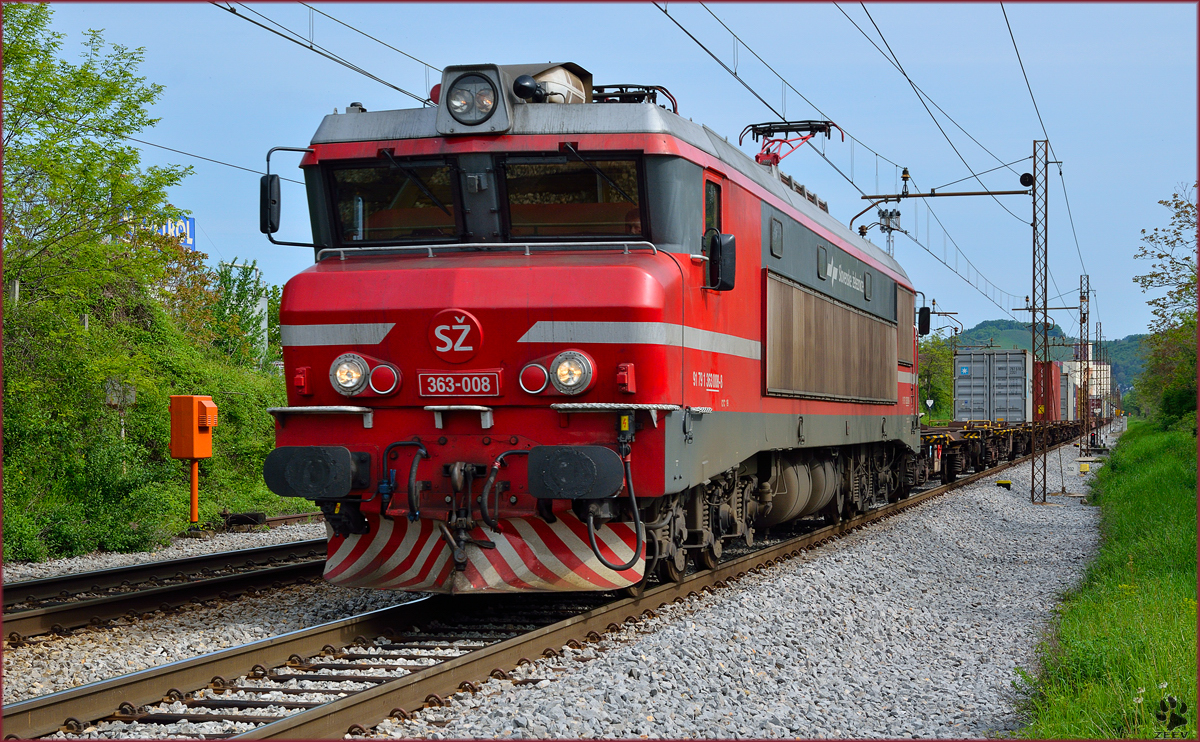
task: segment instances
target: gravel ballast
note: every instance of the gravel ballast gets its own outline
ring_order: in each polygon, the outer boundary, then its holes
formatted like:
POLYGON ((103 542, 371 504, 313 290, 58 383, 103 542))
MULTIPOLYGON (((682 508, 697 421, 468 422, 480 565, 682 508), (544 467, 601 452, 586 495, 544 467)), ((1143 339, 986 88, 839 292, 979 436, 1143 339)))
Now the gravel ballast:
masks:
MULTIPOLYGON (((731 583, 730 588, 661 609, 658 614, 563 656, 518 668, 513 679, 538 678, 531 686, 498 679, 480 683, 481 693, 452 695, 449 707, 425 709, 409 722, 388 719, 371 736, 443 738, 616 737, 686 738, 781 737, 977 737, 1003 735, 1021 724, 1009 690, 1015 667, 1035 668, 1034 652, 1062 592, 1077 583, 1098 545, 1099 512, 1080 497, 1058 497, 1053 492, 1085 493, 1089 478, 1072 475, 1073 446, 1050 454, 1047 472, 1050 505, 1029 503, 1029 464, 1011 468, 791 560, 731 583), (997 479, 1012 480, 1011 491, 994 485, 997 479)), ((5 700, 11 702, 403 602, 412 595, 339 588, 323 584, 291 587, 215 607, 194 606, 120 627, 84 630, 71 637, 46 639, 5 652, 5 700)), ((160 725, 99 724, 86 730, 85 737, 224 735, 248 729, 245 722, 160 725)))
POLYGON ((10 703, 227 648, 412 600, 417 594, 344 588, 322 583, 292 586, 214 606, 186 606, 168 614, 158 613, 128 625, 80 630, 67 637, 37 637, 25 646, 5 648, 3 701, 10 703))
MULTIPOLYGON (((602 643, 524 668, 519 676, 545 679, 529 687, 491 679, 478 694, 457 694, 448 707, 423 710, 413 722, 385 720, 373 734, 454 739, 478 737, 639 737, 985 737, 1009 732, 1021 724, 1009 690, 1015 667, 1035 668, 1034 650, 1062 593, 1078 582, 1098 546, 1099 511, 1076 497, 1050 496, 1048 506, 1029 502, 1029 464, 994 475, 788 562, 745 577, 728 590, 660 610, 659 616, 605 637, 602 643), (994 484, 999 478, 1012 481, 1011 492, 994 484)), ((1087 478, 1069 475, 1076 449, 1068 445, 1049 455, 1047 477, 1050 492, 1084 493, 1087 478)))
POLYGON ((268 531, 239 533, 220 533, 207 538, 175 538, 168 546, 149 552, 115 553, 101 552, 37 563, 28 562, 6 563, 3 567, 4 584, 119 567, 202 555, 326 537, 326 525, 322 522, 275 527, 268 531))

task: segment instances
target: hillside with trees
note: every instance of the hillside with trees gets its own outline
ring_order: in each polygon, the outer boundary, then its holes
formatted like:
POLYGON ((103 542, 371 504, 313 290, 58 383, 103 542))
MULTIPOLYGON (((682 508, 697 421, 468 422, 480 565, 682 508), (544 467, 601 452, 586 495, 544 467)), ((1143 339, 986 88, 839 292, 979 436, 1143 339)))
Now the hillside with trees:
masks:
MULTIPOLYGON (((1031 349, 1032 343, 1029 324, 1011 320, 987 320, 960 334, 957 346, 994 346, 1006 349, 1031 349)), ((1105 340, 1102 345, 1105 353, 1113 366, 1114 383, 1123 391, 1132 388, 1134 379, 1141 373, 1143 366, 1143 354, 1142 341, 1149 336, 1142 334, 1133 334, 1117 340, 1105 340)), ((1073 360, 1073 346, 1077 341, 1076 337, 1066 332, 1056 323, 1050 330, 1050 352, 1052 360, 1073 360)))

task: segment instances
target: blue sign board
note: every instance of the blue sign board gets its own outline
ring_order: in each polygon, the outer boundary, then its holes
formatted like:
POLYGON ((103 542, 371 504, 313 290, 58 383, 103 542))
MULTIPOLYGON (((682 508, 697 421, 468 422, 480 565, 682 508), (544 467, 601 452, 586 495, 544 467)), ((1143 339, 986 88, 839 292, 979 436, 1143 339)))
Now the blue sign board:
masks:
POLYGON ((964 376, 969 375, 969 366, 960 366, 959 373, 964 376))
POLYGON ((180 238, 180 243, 185 247, 192 250, 196 250, 195 232, 196 226, 194 217, 187 217, 178 219, 171 220, 157 228, 156 232, 161 235, 180 238))

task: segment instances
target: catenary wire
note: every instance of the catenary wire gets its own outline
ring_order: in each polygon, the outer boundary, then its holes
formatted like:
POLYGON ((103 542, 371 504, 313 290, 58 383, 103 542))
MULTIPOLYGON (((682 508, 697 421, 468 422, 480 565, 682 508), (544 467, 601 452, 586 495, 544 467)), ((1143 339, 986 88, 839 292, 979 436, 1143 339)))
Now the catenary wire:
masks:
MULTIPOLYGON (((1013 31, 1002 1, 1000 6, 1013 47, 1036 114, 1047 141, 1050 139, 1034 95, 1013 31)), ((1082 270, 1086 275, 1087 271, 1074 223, 1061 166, 1059 168, 1060 179, 1076 249, 1082 270)), ((1050 151, 1055 160, 1059 159, 1050 144, 1050 151)))
MULTIPOLYGON (((169 151, 194 158, 260 175, 266 174, 256 170, 187 152, 177 149, 156 144, 129 136, 124 136, 125 139, 145 145, 169 151)), ((304 182, 280 176, 281 180, 305 186, 304 182)))
MULTIPOLYGON (((656 1, 654 5, 696 44, 761 102, 771 111, 782 119, 783 118, 779 111, 762 97, 757 91, 738 75, 715 54, 689 31, 663 7, 658 5, 656 1)), ((956 251, 963 256, 967 263, 975 272, 979 277, 998 292, 1007 296, 1014 297, 1016 296, 1001 289, 988 279, 974 266, 949 235, 947 234, 948 239, 955 244, 956 251)), ((994 300, 987 292, 982 290, 968 279, 957 271, 952 269, 953 272, 982 294, 987 299, 1011 317, 1015 318, 1004 306, 994 300)), ((860 188, 828 159, 820 150, 812 146, 810 141, 806 143, 827 162, 861 194, 866 195, 860 188)), ((763 64, 769 68, 773 73, 787 84, 789 88, 796 90, 780 75, 763 60, 763 64)), ((751 48, 739 39, 740 43, 757 58, 762 62, 762 58, 751 48)), ((922 243, 916 243, 936 258, 936 254, 922 243)), ((945 232, 945 229, 938 217, 934 214, 935 219, 945 232)), ((822 112, 815 105, 812 107, 828 119, 828 116, 822 112)), ((864 144, 863 147, 873 152, 875 152, 864 144)), ((943 264, 949 266, 946 262, 938 258, 943 264)), ((797 91, 795 92, 803 98, 802 94, 797 91)), ((892 161, 880 156, 881 158, 890 162, 892 161)), ((721 23, 728 30, 727 26, 722 22, 721 23)), ((812 105, 805 97, 804 99, 812 105)), ((711 10, 707 11, 712 14, 711 10)), ((720 22, 720 18, 716 19, 720 22)))
POLYGON ((921 94, 899 62, 897 57, 879 28, 866 8, 864 3, 859 3, 872 23, 899 70, 912 87, 914 93, 935 124, 955 153, 982 188, 987 192, 999 206, 1016 219, 1024 224, 1028 224, 1000 201, 986 186, 963 157, 925 102, 925 98, 921 94))
MULTIPOLYGON (((918 92, 953 124, 986 153, 998 162, 1003 163, 1003 160, 992 152, 972 135, 953 118, 922 89, 910 80, 918 92)), ((872 46, 895 68, 903 73, 896 61, 891 58, 878 45, 836 1, 835 6, 872 46)), ((1010 166, 1019 160, 1012 163, 1002 164, 1002 167, 1008 167, 1011 173, 1018 174, 1010 166)), ((972 176, 961 179, 966 180, 972 176)))
MULTIPOLYGON (((77 126, 110 136, 117 137, 140 144, 172 152, 193 158, 264 176, 264 172, 203 156, 158 144, 130 136, 121 134, 90 124, 66 119, 44 111, 43 115, 66 124, 77 126)), ((280 176, 282 180, 301 185, 305 185, 303 182, 280 176)))
POLYGON ((222 5, 216 2, 210 2, 213 6, 226 11, 244 20, 328 59, 412 98, 425 105, 427 99, 393 84, 344 59, 332 52, 314 43, 304 41, 294 32, 266 16, 240 3, 236 3, 249 12, 254 14, 287 32, 287 34, 281 32, 240 13, 230 5, 222 5))
POLYGON ((1088 273, 1083 257, 1075 227, 1066 188, 1061 166, 1059 168, 1060 181, 1064 196, 1064 201, 1066 205, 1075 245, 1083 273, 1088 273))
POLYGON ((1001 2, 1000 7, 1006 23, 1023 76, 1042 130, 1045 137, 1049 140, 1048 134, 1038 107, 1026 72, 1015 39, 1003 2, 1001 2))
MULTIPOLYGON (((960 248, 927 200, 925 204, 927 210, 941 229, 948 240, 955 248, 957 254, 962 256, 968 266, 985 281, 1003 295, 1015 301, 1018 296, 999 288, 989 279, 984 276, 960 248)), ((915 242, 932 255, 955 274, 960 276, 970 284, 970 280, 953 268, 952 269, 946 261, 939 257, 927 246, 910 237, 915 242)), ((999 307, 1013 319, 1017 319, 1009 310, 993 300, 986 293, 981 291, 990 300, 999 307)), ((913 186, 920 190, 915 178, 912 178, 913 186)))
MULTIPOLYGON (((1009 168, 1011 171, 1011 165, 1028 160, 1034 159, 1031 156, 1027 156, 1020 159, 1009 163, 1003 164, 989 170, 981 171, 978 175, 987 174, 1003 168, 1009 168)), ((973 176, 967 176, 958 180, 947 183, 932 189, 931 192, 959 183, 966 180, 970 180, 973 176)))
MULTIPOLYGON (((751 86, 738 76, 720 59, 691 33, 663 7, 658 6, 656 2, 654 6, 661 11, 695 43, 736 79, 750 92, 757 98, 771 111, 782 118, 781 114, 770 104, 765 101, 751 86)), ((996 289, 999 293, 1015 298, 1015 295, 1002 290, 984 276, 971 262, 961 250, 953 239, 946 233, 948 238, 955 246, 956 250, 964 259, 971 268, 989 285, 996 289)), ((766 66, 790 88, 812 105, 810 101, 801 94, 777 72, 768 64, 750 47, 738 38, 739 42, 758 59, 766 66)), ((951 270, 957 275, 978 291, 999 308, 1011 317, 1013 316, 1007 309, 993 299, 984 291, 970 282, 970 280, 952 268, 951 270)), ((834 169, 854 187, 860 194, 866 195, 861 189, 839 169, 834 166, 834 169)), ((833 167, 833 163, 829 161, 827 157, 817 149, 811 145, 811 141, 806 143, 828 163, 833 167)), ((930 208, 930 211, 941 228, 946 232, 945 228, 936 214, 930 208)), ((728 27, 705 6, 705 8, 711 14, 729 31, 728 27)), ((929 248, 918 242, 923 248, 932 255, 937 256, 929 248)), ((894 165, 896 164, 887 158, 880 155, 880 158, 894 165)), ((813 108, 828 119, 827 115, 820 111, 814 104, 813 108)), ((874 153, 874 150, 864 144, 863 147, 874 153)), ((949 268, 949 265, 940 259, 938 260, 949 268)), ((730 30, 730 34, 736 35, 730 30)))
POLYGON ((441 68, 426 62, 371 35, 355 27, 328 14, 321 10, 306 3, 302 2, 300 4, 321 15, 337 23, 406 57, 427 67, 442 72, 441 68))
MULTIPOLYGON (((812 107, 816 112, 827 120, 831 118, 798 90, 789 82, 767 62, 750 47, 720 18, 705 4, 701 1, 700 5, 727 31, 736 39, 738 43, 748 51, 761 63, 781 80, 784 85, 812 107)), ((848 132, 842 129, 848 138, 881 159, 896 167, 900 167, 898 164, 875 150, 848 132)), ((664 8, 659 8, 666 14, 671 17, 664 8)), ((775 109, 767 105, 773 112, 775 109)))
MULTIPOLYGON (((839 10, 872 45, 889 63, 908 79, 910 83, 919 94, 924 96, 931 103, 950 121, 979 146, 986 152, 999 162, 1003 162, 998 157, 984 146, 960 125, 934 101, 909 78, 898 64, 898 60, 894 59, 894 51, 893 53, 893 57, 889 57, 887 53, 882 50, 879 46, 846 12, 841 6, 836 3, 834 3, 839 10)), ((1083 265, 1083 261, 1081 251, 1079 247, 1077 235, 1074 228, 1073 219, 1066 193, 1065 180, 1063 180, 1064 199, 1067 203, 1068 214, 1071 222, 1073 235, 1075 236, 1075 240, 1077 252, 1079 255, 1081 264, 1084 268, 1085 273, 1087 268, 1083 265)), ((1010 166, 1012 165, 1025 160, 1032 159, 1032 157, 1026 157, 1011 163, 1003 164, 1003 163, 998 167, 978 174, 981 175, 1000 169, 1002 167, 1006 167, 1011 171, 1015 173, 1010 166)), ((973 172, 973 176, 969 176, 956 181, 951 182, 932 190, 939 190, 942 188, 967 180, 971 177, 975 177, 976 181, 978 178, 973 172)), ((1033 98, 1033 94, 1026 75, 1026 81, 1032 100, 1033 98)), ((1010 38, 1013 38, 1014 48, 1016 50, 1016 44, 1015 40, 1012 36, 1011 26, 1009 26, 1010 38)), ((1067 309, 1069 315, 1075 320, 1074 313, 1067 309)), ((880 38, 887 44, 886 39, 884 39, 882 33, 880 33, 880 38)), ((1053 282, 1054 278, 1052 272, 1048 271, 1053 282)), ((1059 170, 1060 178, 1061 180, 1062 178, 1061 166, 1059 170)), ((1021 63, 1022 72, 1025 74, 1023 63, 1021 63)), ((1039 121, 1040 123, 1041 121, 1040 111, 1038 111, 1039 121)), ((1037 110, 1036 100, 1034 103, 1035 110, 1037 110)), ((1043 132, 1045 135, 1045 128, 1043 123, 1043 132)), ((1020 61, 1019 51, 1017 52, 1018 58, 1020 61)), ((1005 15, 1006 23, 1008 22, 1006 14, 1005 15)), ((889 46, 887 51, 891 51, 890 46, 889 46)), ((1055 287, 1058 288, 1056 282, 1055 280, 1055 287)), ((870 15, 868 11, 868 16, 870 19, 870 15)), ((876 30, 879 30, 876 24, 876 30)), ((873 18, 872 20, 873 26, 874 24, 873 18)), ((864 12, 866 9, 864 5, 864 12)), ((1049 139, 1048 135, 1045 136, 1049 139)))

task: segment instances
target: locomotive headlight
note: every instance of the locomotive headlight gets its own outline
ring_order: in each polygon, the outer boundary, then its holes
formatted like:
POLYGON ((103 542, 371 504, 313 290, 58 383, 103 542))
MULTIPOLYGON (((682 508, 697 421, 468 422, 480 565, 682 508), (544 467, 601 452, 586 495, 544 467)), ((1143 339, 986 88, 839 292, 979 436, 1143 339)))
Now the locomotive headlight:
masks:
POLYGON ((347 396, 352 396, 361 392, 368 382, 368 366, 365 360, 356 354, 343 354, 336 359, 331 367, 330 374, 331 383, 338 392, 347 396))
POLYGON ((454 119, 465 125, 472 126, 480 124, 487 120, 495 110, 496 100, 496 90, 490 81, 481 75, 472 73, 463 75, 453 82, 446 100, 448 109, 454 119))
POLYGON ((460 119, 468 114, 471 110, 474 104, 471 92, 464 89, 460 88, 452 91, 448 100, 448 104, 452 113, 456 119, 460 119))
POLYGON ((489 86, 486 88, 477 89, 475 96, 475 104, 477 109, 480 113, 485 115, 490 113, 495 103, 495 91, 489 86))
POLYGON ((551 381, 556 390, 563 394, 574 395, 585 391, 589 386, 593 376, 591 361, 583 354, 576 351, 566 351, 557 355, 552 364, 551 381))

